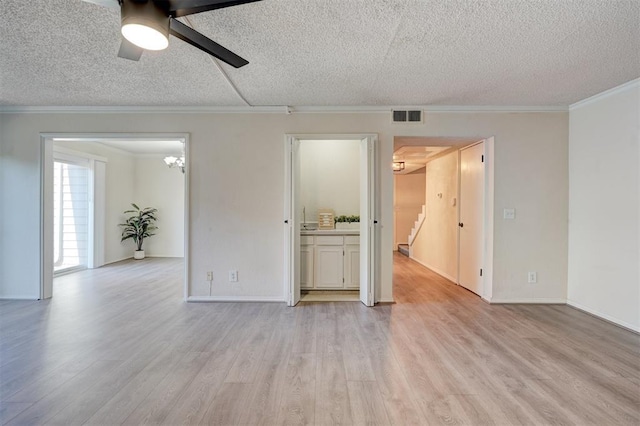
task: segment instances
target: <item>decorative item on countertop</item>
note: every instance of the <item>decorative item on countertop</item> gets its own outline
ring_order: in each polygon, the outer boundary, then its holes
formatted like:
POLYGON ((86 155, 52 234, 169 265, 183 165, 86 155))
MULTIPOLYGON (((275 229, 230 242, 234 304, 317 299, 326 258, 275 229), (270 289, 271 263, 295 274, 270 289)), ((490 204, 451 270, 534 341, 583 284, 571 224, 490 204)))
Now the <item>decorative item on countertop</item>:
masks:
POLYGON ((360 219, 359 215, 342 215, 335 218, 336 225, 336 229, 359 229, 360 225, 360 219))
POLYGON ((334 211, 331 209, 318 209, 318 230, 330 230, 335 229, 334 215, 334 211))
POLYGON ((131 238, 136 244, 137 249, 134 252, 134 259, 144 259, 145 255, 144 251, 142 247, 144 239, 156 235, 151 232, 157 229, 155 225, 157 209, 148 207, 141 209, 135 204, 131 203, 134 209, 125 211, 124 213, 136 213, 125 220, 125 222, 118 225, 123 228, 121 242, 131 238))

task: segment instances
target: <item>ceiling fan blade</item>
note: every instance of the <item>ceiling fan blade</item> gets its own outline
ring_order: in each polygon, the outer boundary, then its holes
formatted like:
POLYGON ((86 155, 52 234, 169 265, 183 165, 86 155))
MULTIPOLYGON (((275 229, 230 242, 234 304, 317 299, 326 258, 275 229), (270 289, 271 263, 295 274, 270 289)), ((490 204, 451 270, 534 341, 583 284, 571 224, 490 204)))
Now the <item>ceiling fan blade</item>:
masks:
POLYGON ((248 64, 248 61, 239 56, 220 45, 188 26, 177 20, 172 18, 170 21, 170 33, 178 38, 219 59, 236 68, 239 68, 248 64))
POLYGON ((122 37, 122 38, 118 54, 118 58, 119 57, 135 61, 139 60, 144 50, 144 49, 128 41, 126 38, 122 37))
POLYGON ((172 17, 179 17, 203 12, 218 9, 259 1, 262 0, 154 0, 159 4, 163 5, 172 17))
POLYGON ((118 0, 83 0, 83 1, 105 7, 113 9, 117 9, 120 10, 120 6, 118 0))

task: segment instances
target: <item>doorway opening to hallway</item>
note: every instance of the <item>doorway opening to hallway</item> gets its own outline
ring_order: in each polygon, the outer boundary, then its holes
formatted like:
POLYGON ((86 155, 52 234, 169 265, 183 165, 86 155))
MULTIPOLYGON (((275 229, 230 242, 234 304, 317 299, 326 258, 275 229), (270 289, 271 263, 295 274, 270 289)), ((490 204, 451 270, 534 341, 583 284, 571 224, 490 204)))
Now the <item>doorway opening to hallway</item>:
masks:
POLYGON ((489 249, 492 245, 493 161, 493 139, 465 138, 415 138, 396 137, 394 141, 394 164, 402 163, 402 170, 394 171, 394 251, 405 256, 445 278, 486 299, 491 294, 491 254, 489 249))

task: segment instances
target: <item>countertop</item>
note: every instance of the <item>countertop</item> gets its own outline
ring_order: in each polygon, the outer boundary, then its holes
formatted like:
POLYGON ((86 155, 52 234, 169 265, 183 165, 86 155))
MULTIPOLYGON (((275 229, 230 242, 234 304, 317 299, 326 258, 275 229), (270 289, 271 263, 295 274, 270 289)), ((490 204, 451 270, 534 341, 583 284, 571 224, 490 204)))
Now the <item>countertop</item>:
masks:
POLYGON ((360 233, 359 229, 344 229, 322 230, 301 230, 301 235, 359 235, 360 233))

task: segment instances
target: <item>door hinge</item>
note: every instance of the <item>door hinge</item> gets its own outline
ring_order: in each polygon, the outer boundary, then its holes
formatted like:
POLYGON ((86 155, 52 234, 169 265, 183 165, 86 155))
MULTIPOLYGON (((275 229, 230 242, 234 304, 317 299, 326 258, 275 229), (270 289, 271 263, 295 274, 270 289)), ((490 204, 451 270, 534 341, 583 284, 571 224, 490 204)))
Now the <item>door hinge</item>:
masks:
POLYGON ((480 272, 480 276, 483 276, 483 271, 481 267, 480 272))
POLYGON ((482 155, 481 158, 481 162, 484 162, 484 155, 482 155))

